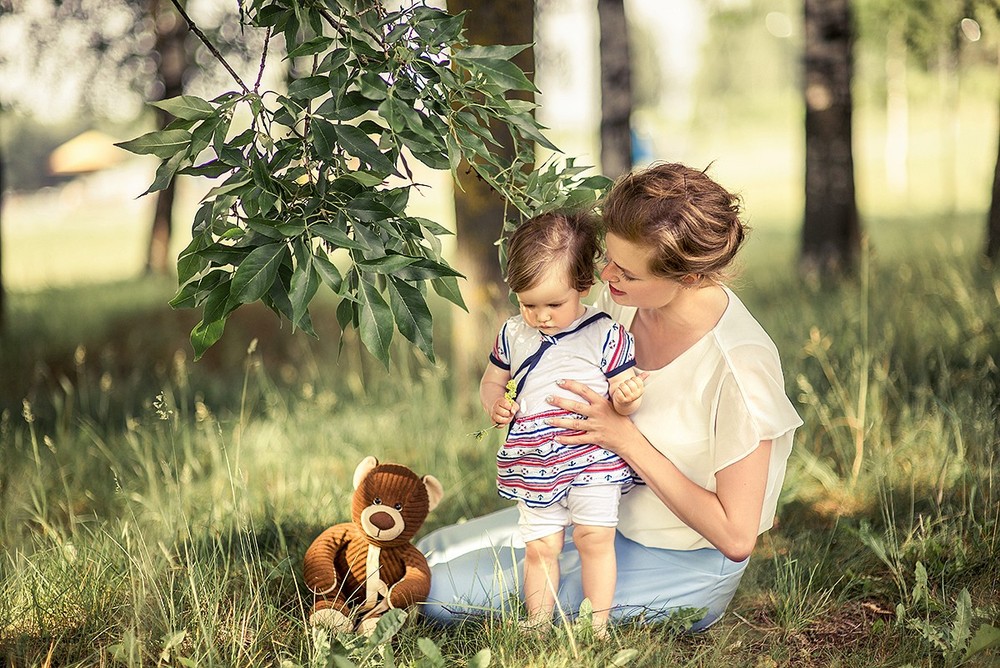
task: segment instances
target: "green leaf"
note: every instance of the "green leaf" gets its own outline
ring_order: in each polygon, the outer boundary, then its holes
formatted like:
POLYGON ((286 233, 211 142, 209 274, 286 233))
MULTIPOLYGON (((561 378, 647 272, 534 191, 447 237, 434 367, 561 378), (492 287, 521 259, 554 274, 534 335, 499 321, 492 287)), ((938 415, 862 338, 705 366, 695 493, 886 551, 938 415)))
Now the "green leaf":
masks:
POLYGON ((312 255, 300 238, 295 245, 296 250, 295 254, 297 262, 292 275, 288 296, 291 302, 292 310, 292 320, 293 324, 300 327, 304 317, 308 312, 308 307, 318 289, 320 279, 313 265, 312 255))
POLYGON ((482 75, 486 84, 497 87, 500 91, 521 90, 538 92, 534 85, 517 65, 510 61, 497 59, 481 59, 469 60, 460 52, 455 57, 456 61, 468 67, 472 71, 482 75))
POLYGON ((978 629, 970 642, 964 658, 968 659, 974 655, 987 650, 992 649, 1000 648, 1000 628, 995 627, 987 624, 982 624, 978 629))
POLYGON ((186 159, 185 153, 178 153, 163 162, 158 166, 153 182, 143 195, 150 194, 164 189, 168 187, 182 164, 186 159))
POLYGON ((326 76, 311 76, 294 80, 288 87, 288 96, 294 99, 307 100, 311 100, 319 97, 325 94, 329 93, 329 78, 326 76))
POLYGON ((195 355, 194 359, 198 361, 206 351, 220 339, 224 331, 227 317, 223 317, 216 320, 210 321, 206 323, 205 320, 200 321, 193 329, 190 335, 190 339, 195 355))
MULTIPOLYGON (((316 115, 334 120, 347 121, 352 120, 375 108, 377 102, 367 98, 358 91, 351 91, 341 95, 334 90, 334 96, 324 101, 316 110, 316 115)), ((330 86, 332 87, 337 74, 332 74, 330 78, 330 86)))
POLYGON ((417 288, 402 280, 390 275, 388 286, 391 307, 397 327, 402 335, 417 346, 427 357, 431 362, 435 361, 432 342, 433 333, 432 328, 432 316, 422 293, 417 288))
POLYGON ((372 634, 366 641, 366 645, 372 649, 380 645, 387 643, 403 626, 407 618, 407 614, 405 610, 399 608, 395 608, 387 611, 380 617, 372 634))
POLYGON ((381 177, 366 171, 353 171, 342 175, 346 178, 351 179, 366 187, 373 187, 381 184, 385 180, 381 177))
POLYGON ((531 46, 528 44, 522 45, 470 45, 456 52, 456 58, 461 58, 465 60, 510 60, 531 46))
POLYGON ((365 271, 382 274, 395 274, 405 267, 411 265, 419 259, 417 258, 396 254, 389 254, 385 256, 369 259, 357 261, 357 265, 365 271))
POLYGON ((467 312, 469 311, 462 297, 457 281, 454 277, 447 276, 445 277, 431 279, 431 285, 437 294, 458 306, 467 312))
POLYGON ((338 125, 336 129, 338 144, 350 154, 368 165, 377 173, 390 173, 398 175, 394 162, 381 152, 377 144, 363 131, 355 126, 347 125, 338 125))
POLYGON ((318 250, 313 257, 313 265, 323 282, 336 293, 340 295, 343 285, 343 279, 337 267, 324 255, 318 250))
POLYGON ((245 188, 252 183, 252 178, 244 174, 234 174, 227 182, 220 186, 213 188, 206 194, 205 199, 209 199, 218 198, 238 191, 245 188), (239 178, 232 178, 239 176, 239 178))
POLYGON ((491 664, 492 658, 491 650, 487 647, 482 649, 473 656, 468 663, 468 668, 487 668, 491 664))
POLYGON ((186 130, 164 130, 144 134, 132 140, 117 143, 114 145, 136 154, 151 154, 163 159, 167 159, 188 147, 191 140, 191 133, 186 130))
POLYGON ((287 255, 287 246, 283 243, 274 243, 255 248, 239 265, 233 277, 232 284, 232 293, 235 300, 242 304, 251 303, 258 300, 266 293, 276 278, 278 269, 287 255))
POLYGON ((180 119, 189 120, 201 120, 210 118, 215 114, 215 110, 207 101, 195 96, 184 95, 151 103, 152 105, 161 109, 180 119))
POLYGON ((345 211, 355 220, 363 222, 380 222, 396 216, 385 204, 375 199, 375 193, 371 192, 365 192, 351 200, 345 207, 345 211))
POLYGON ((311 127, 317 154, 321 157, 325 158, 331 156, 336 152, 337 140, 335 125, 323 119, 314 117, 311 122, 311 127))
POLYGON ((639 650, 631 648, 621 650, 614 655, 611 660, 610 666, 627 666, 632 665, 635 659, 639 654, 639 650))
POLYGON ((506 116, 506 120, 513 126, 519 130, 522 135, 535 141, 545 147, 554 151, 560 150, 546 138, 541 132, 541 126, 528 114, 512 114, 506 116))
POLYGON ((288 52, 285 59, 288 59, 305 56, 314 55, 325 52, 334 42, 332 38, 324 36, 319 36, 304 42, 288 52))
POLYGON ((328 224, 322 223, 310 225, 309 229, 313 234, 328 242, 337 248, 341 248, 357 250, 369 250, 368 246, 361 243, 352 238, 343 230, 328 224))
POLYGON ((418 638, 418 647, 423 654, 427 657, 434 666, 445 666, 445 661, 439 648, 435 642, 429 638, 425 637, 418 638))
POLYGON ((367 349, 388 368, 389 364, 389 347, 394 329, 392 311, 374 284, 363 277, 360 283, 360 289, 358 293, 360 305, 360 319, 359 324, 360 336, 367 349))
POLYGON ((973 616, 971 596, 967 588, 963 588, 960 592, 956 605, 956 613, 951 632, 951 646, 955 651, 964 650, 967 646, 971 634, 972 614, 973 616))

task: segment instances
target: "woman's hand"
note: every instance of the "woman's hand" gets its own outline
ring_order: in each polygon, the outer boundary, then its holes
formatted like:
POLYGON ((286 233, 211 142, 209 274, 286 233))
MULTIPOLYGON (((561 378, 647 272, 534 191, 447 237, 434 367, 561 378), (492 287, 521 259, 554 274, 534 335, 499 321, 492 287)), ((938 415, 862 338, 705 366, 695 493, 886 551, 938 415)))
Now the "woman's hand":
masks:
POLYGON ((556 436, 557 442, 567 445, 575 445, 593 443, 621 455, 626 447, 630 436, 639 433, 629 418, 619 414, 608 399, 598 394, 582 383, 570 380, 558 381, 559 386, 581 397, 582 401, 559 397, 548 397, 548 403, 559 408, 581 415, 585 418, 551 418, 547 423, 567 430, 583 432, 578 435, 556 436))

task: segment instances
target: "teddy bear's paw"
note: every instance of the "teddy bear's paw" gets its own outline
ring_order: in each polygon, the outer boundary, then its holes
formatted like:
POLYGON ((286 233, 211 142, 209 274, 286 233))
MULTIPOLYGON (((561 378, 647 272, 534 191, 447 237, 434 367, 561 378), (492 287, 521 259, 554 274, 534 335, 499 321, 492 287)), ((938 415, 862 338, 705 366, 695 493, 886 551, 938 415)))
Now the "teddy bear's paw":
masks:
POLYGON ((345 615, 339 611, 331 608, 315 611, 311 616, 309 621, 311 625, 328 629, 334 632, 350 632, 353 627, 351 620, 345 615))
POLYGON ((381 617, 375 616, 377 617, 366 617, 358 624, 357 633, 366 637, 370 637, 375 631, 377 625, 381 617))

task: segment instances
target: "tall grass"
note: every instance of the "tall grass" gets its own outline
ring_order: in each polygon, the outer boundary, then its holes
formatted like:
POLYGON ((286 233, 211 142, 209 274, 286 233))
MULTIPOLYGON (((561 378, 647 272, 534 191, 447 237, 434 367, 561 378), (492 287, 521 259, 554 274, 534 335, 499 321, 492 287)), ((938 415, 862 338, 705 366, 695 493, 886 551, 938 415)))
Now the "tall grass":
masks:
MULTIPOLYGON (((479 442, 467 435, 483 425, 472 398, 455 396, 450 371, 414 359, 400 347, 392 375, 365 360, 353 339, 346 340, 338 365, 336 336, 312 343, 275 329, 267 314, 236 317, 220 349, 194 364, 186 352, 184 316, 122 304, 132 286, 109 286, 91 321, 78 316, 85 300, 72 293, 13 296, 15 329, 4 338, 0 395, 0 661, 10 665, 327 665, 333 659, 387 666, 386 651, 311 636, 304 622, 310 599, 299 576, 302 554, 319 530, 348 518, 351 472, 364 455, 398 461, 442 479, 447 499, 427 522, 428 529, 503 507, 492 486, 496 433, 479 442), (59 319, 41 306, 61 302, 59 319)), ((569 626, 545 638, 522 637, 503 623, 440 629, 409 622, 393 636, 390 653, 397 665, 475 665, 489 647, 493 666, 634 665, 989 665, 997 650, 974 652, 998 625, 1000 500, 997 485, 1000 334, 1000 276, 977 263, 968 247, 951 242, 899 252, 870 251, 856 281, 812 286, 753 252, 738 291, 782 350, 787 386, 804 419, 790 463, 777 527, 762 538, 731 612, 706 635, 679 636, 676 625, 627 625, 602 644, 569 626)), ((147 286, 147 303, 161 304, 162 287, 147 286)))

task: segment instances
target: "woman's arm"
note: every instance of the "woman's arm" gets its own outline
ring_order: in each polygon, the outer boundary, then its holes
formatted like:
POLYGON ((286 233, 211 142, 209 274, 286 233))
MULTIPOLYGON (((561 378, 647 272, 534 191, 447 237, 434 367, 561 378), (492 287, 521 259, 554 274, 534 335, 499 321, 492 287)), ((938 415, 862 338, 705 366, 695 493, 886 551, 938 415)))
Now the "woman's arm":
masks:
POLYGON ((620 455, 635 471, 663 503, 682 521, 700 534, 728 558, 734 561, 741 561, 749 556, 756 542, 768 473, 771 442, 765 441, 745 458, 719 471, 716 475, 716 492, 712 492, 691 481, 668 459, 653 447, 629 419, 616 413, 610 402, 576 381, 563 381, 561 386, 583 397, 584 402, 554 397, 549 402, 563 409, 584 415, 586 419, 559 418, 549 421, 554 425, 568 429, 584 431, 582 435, 556 438, 559 442, 567 444, 595 443, 620 455))

